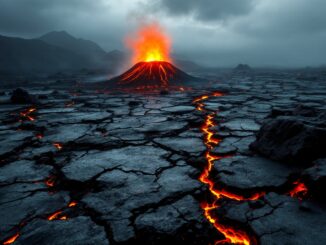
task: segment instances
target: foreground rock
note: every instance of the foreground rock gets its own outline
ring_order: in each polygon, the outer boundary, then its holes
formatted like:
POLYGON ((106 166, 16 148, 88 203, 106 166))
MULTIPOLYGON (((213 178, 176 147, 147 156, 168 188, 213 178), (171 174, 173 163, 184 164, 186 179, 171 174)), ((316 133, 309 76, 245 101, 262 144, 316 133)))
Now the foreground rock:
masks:
POLYGON ((15 90, 14 90, 11 97, 11 102, 17 104, 34 104, 38 103, 37 99, 31 95, 25 90, 20 88, 19 88, 15 90))
POLYGON ((236 203, 231 203, 223 207, 220 213, 226 219, 230 219, 241 223, 248 224, 249 226, 258 237, 261 245, 280 244, 303 245, 308 244, 321 245, 325 244, 325 237, 324 228, 326 224, 326 214, 324 211, 322 206, 311 202, 305 202, 301 203, 297 200, 290 197, 279 195, 274 193, 270 193, 261 201, 257 201, 245 202, 240 204, 236 203))
POLYGON ((290 111, 278 111, 276 117, 267 119, 261 128, 257 135, 257 140, 251 144, 251 148, 261 154, 269 158, 280 161, 288 162, 293 164, 310 165, 312 161, 319 158, 326 157, 325 144, 326 146, 326 112, 299 107, 292 112, 290 111))
MULTIPOLYGON (((238 196, 218 199, 219 208, 211 211, 212 215, 217 214, 219 219, 227 227, 243 230, 263 244, 326 244, 326 237, 323 232, 325 213, 322 200, 325 184, 325 157, 320 157, 305 169, 301 166, 293 166, 258 156, 249 149, 249 145, 256 140, 255 135, 268 115, 273 110, 270 120, 277 119, 295 120, 304 125, 302 129, 324 128, 319 111, 325 109, 326 87, 324 82, 311 84, 291 80, 291 75, 276 81, 273 76, 268 80, 265 75, 255 80, 242 80, 237 78, 217 83, 208 91, 171 92, 163 96, 158 94, 108 94, 80 89, 76 92, 57 87, 58 92, 46 91, 41 87, 30 92, 36 95, 44 94, 48 98, 33 110, 32 119, 21 115, 26 109, 25 105, 15 105, 5 102, 0 104, 0 188, 0 243, 19 233, 14 244, 164 244, 214 244, 225 239, 205 217, 201 204, 212 201, 213 197, 198 179, 207 163, 204 154, 206 148, 200 128, 205 117, 204 113, 196 111, 192 102, 195 97, 223 89, 229 92, 223 96, 209 98, 203 102, 206 109, 217 114, 213 119, 217 125, 211 128, 215 138, 223 141, 212 148, 212 153, 226 157, 215 162, 209 177, 215 188, 238 196), (307 195, 294 195, 292 190, 296 181, 307 186, 307 195), (313 110, 294 110, 298 102, 313 110), (246 198, 258 193, 260 198, 249 202, 246 198), (282 111, 274 109, 282 107, 282 111)), ((275 145, 284 148, 283 141, 275 145)), ((298 143, 291 139, 291 146, 298 143)))

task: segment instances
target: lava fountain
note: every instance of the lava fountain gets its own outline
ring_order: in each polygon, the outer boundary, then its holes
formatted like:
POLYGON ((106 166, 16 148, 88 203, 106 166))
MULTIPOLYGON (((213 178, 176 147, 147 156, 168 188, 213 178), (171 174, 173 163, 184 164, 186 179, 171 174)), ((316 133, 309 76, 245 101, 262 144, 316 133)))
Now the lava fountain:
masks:
POLYGON ((114 87, 135 89, 142 90, 169 89, 175 87, 186 86, 193 82, 203 81, 203 80, 189 75, 176 67, 173 63, 171 56, 170 58, 171 46, 171 39, 169 36, 158 23, 150 23, 141 27, 134 33, 128 36, 125 41, 127 47, 131 52, 132 56, 131 59, 132 67, 124 73, 108 81, 108 84, 114 87))
POLYGON ((158 23, 152 23, 141 27, 137 32, 127 37, 125 42, 127 47, 131 50, 132 54, 132 62, 135 64, 139 62, 171 62, 170 54, 171 48, 171 40, 167 33, 163 29, 158 23))

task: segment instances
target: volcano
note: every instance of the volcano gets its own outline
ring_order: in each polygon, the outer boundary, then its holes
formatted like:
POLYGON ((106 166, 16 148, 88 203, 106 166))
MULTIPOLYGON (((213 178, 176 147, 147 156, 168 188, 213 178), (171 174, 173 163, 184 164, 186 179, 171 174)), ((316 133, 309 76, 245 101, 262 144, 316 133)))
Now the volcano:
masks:
POLYGON ((194 82, 199 82, 204 80, 190 75, 184 72, 169 62, 163 61, 152 61, 150 62, 139 62, 132 67, 124 73, 108 81, 107 80, 107 84, 113 87, 123 88, 146 89, 169 88, 177 86, 185 86, 190 84, 194 82))
POLYGON ((131 63, 135 65, 124 73, 110 80, 105 82, 105 85, 112 88, 144 90, 180 88, 182 89, 195 82, 205 81, 202 79, 196 78, 182 71, 173 65, 170 55, 171 43, 170 38, 161 27, 158 23, 152 23, 139 27, 141 28, 135 33, 127 37, 126 42, 127 47, 131 50, 132 55, 131 59, 131 63))

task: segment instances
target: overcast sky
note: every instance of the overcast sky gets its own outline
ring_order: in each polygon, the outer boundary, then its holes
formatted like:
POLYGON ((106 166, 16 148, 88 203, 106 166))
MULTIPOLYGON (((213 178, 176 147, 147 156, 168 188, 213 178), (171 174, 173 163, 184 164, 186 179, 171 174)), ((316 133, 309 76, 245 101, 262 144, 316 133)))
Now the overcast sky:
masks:
POLYGON ((173 52, 183 57, 205 65, 214 66, 232 66, 238 63, 247 63, 253 66, 313 66, 326 64, 326 0, 320 0, 0 0, 0 34, 5 35, 27 37, 36 37, 53 30, 65 30, 74 36, 95 41, 107 51, 114 49, 123 49, 124 37, 141 22, 147 20, 157 20, 170 34, 173 41, 173 52))

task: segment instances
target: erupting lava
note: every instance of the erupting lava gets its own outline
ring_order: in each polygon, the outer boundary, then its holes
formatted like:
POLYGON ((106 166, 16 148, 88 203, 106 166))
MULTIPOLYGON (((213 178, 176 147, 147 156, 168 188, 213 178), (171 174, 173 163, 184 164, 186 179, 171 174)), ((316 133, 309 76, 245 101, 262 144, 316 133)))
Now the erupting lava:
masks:
POLYGON ((140 62, 147 62, 160 61, 171 62, 170 53, 171 46, 171 42, 169 37, 158 23, 152 23, 146 25, 142 27, 133 35, 127 37, 126 42, 127 47, 131 49, 133 55, 132 60, 133 64, 140 62))
MULTIPOLYGON (((211 151, 213 147, 218 145, 221 141, 219 138, 214 137, 214 133, 211 128, 215 127, 217 125, 214 120, 216 113, 207 114, 207 115, 201 130, 204 135, 204 142, 206 146, 207 150, 205 155, 207 163, 207 165, 204 169, 200 177, 200 181, 208 186, 211 193, 215 200, 213 203, 206 203, 202 204, 205 216, 208 221, 214 225, 214 227, 226 238, 222 241, 217 241, 216 244, 223 244, 227 243, 248 245, 252 244, 256 244, 256 240, 252 237, 251 237, 244 231, 235 229, 235 228, 226 226, 219 222, 218 218, 211 215, 211 211, 219 207, 218 202, 224 198, 233 200, 237 201, 250 200, 256 200, 266 193, 255 193, 249 197, 244 197, 237 194, 231 193, 225 190, 221 189, 214 188, 214 182, 208 178, 209 176, 214 164, 214 162, 229 156, 218 156, 214 155, 211 151)), ((196 106, 197 110, 200 111, 206 112, 204 106, 203 101, 207 100, 212 96, 222 96, 222 93, 217 92, 210 95, 204 95, 194 100, 193 102, 196 106)))
POLYGON ((127 37, 126 42, 127 47, 131 50, 132 54, 131 62, 134 66, 121 75, 110 80, 110 85, 122 88, 130 88, 138 90, 149 90, 174 87, 181 88, 180 91, 185 90, 184 86, 186 82, 201 81, 201 79, 195 78, 182 71, 173 65, 170 56, 171 42, 169 37, 157 23, 151 23, 153 24, 148 24, 142 27, 134 34, 127 37))

